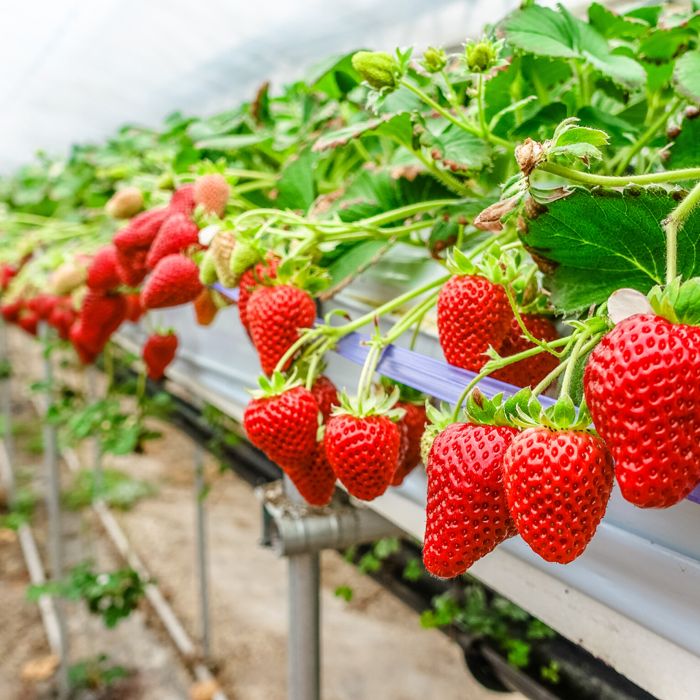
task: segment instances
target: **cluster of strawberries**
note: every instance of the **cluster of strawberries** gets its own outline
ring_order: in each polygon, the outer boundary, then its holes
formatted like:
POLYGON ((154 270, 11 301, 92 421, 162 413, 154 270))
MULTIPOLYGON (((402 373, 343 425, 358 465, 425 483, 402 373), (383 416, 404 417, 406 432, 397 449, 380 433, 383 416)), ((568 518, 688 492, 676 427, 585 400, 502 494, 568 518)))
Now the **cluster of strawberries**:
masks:
MULTIPOLYGON (((571 562, 585 550, 605 512, 616 478, 623 498, 641 508, 670 507, 683 499, 700 483, 700 327, 670 321, 654 314, 635 314, 617 324, 593 350, 586 363, 583 381, 586 402, 596 434, 591 432, 588 419, 571 415, 558 424, 545 420, 523 430, 504 423, 484 424, 478 421, 449 424, 433 441, 426 463, 428 485, 424 561, 427 569, 436 576, 450 578, 461 574, 506 539, 517 534, 544 560, 565 564, 571 562)), ((438 307, 441 340, 449 361, 479 370, 475 349, 500 321, 500 333, 509 325, 500 318, 508 311, 507 301, 493 285, 487 289, 496 299, 481 295, 489 281, 451 278, 438 307), (458 329, 455 321, 465 306, 470 309, 458 329)), ((542 378, 529 373, 516 375, 521 385, 542 378)))
MULTIPOLYGON (((511 356, 532 348, 534 344, 523 335, 523 331, 513 313, 504 287, 478 274, 452 276, 442 288, 438 297, 437 316, 440 343, 446 359, 450 364, 475 372, 480 371, 488 360, 486 353, 491 347, 503 357, 511 356)), ((537 385, 557 366, 557 359, 549 353, 541 353, 496 370, 491 376, 504 382, 521 387, 537 385)), ((522 314, 521 319, 529 333, 536 339, 548 342, 556 339, 558 334, 550 319, 542 314, 522 314)))
MULTIPOLYGON (((202 310, 203 305, 214 306, 199 279, 199 269, 191 255, 202 248, 199 242, 199 228, 193 217, 198 206, 204 213, 222 215, 229 197, 229 185, 221 175, 204 175, 193 184, 182 186, 174 192, 168 205, 138 213, 143 203, 141 192, 130 187, 118 192, 107 205, 107 211, 116 218, 129 218, 128 223, 115 233, 111 243, 100 248, 91 256, 80 256, 58 269, 52 277, 51 286, 58 293, 19 297, 1 306, 5 321, 16 323, 29 333, 36 334, 38 323, 43 320, 56 329, 60 337, 70 341, 84 365, 93 363, 113 334, 124 321, 137 322, 147 311, 195 301, 202 297, 197 313, 212 319, 217 308, 202 310)), ((157 332, 147 339, 142 354, 148 375, 155 380, 163 378, 165 369, 174 357, 179 341, 173 332, 157 332)), ((5 290, 17 271, 8 265, 2 268, 0 282, 5 290)))
POLYGON ((369 410, 365 416, 357 416, 344 409, 346 397, 340 395, 330 379, 323 375, 316 379, 310 390, 293 380, 286 381, 281 373, 275 372, 271 379, 261 378, 262 391, 255 394, 244 414, 244 427, 251 442, 282 468, 308 503, 317 506, 327 505, 332 497, 337 478, 350 494, 362 500, 372 500, 383 494, 390 485, 400 485, 406 477, 420 462, 420 441, 427 420, 424 405, 408 402, 398 402, 394 414, 374 414, 369 410))

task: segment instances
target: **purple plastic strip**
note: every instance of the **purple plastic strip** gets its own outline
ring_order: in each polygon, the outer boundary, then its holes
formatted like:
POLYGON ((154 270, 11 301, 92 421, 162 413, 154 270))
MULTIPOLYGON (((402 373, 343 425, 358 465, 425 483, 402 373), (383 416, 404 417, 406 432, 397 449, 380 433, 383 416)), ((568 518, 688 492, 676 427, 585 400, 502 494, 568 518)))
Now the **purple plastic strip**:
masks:
MULTIPOLYGON (((378 364, 378 370, 382 375, 416 389, 447 403, 455 404, 466 386, 474 379, 475 373, 449 365, 445 361, 429 357, 408 349, 390 345, 385 350, 378 364)), ((370 336, 358 333, 350 333, 342 338, 337 344, 335 351, 341 356, 357 364, 363 364, 369 350, 366 344, 370 336)), ((514 394, 519 388, 490 378, 483 378, 479 384, 480 391, 490 398, 501 392, 507 396, 514 394)), ((238 289, 229 289, 216 282, 212 287, 233 301, 238 300, 238 289)), ((700 485, 687 498, 692 502, 700 504, 700 485)), ((554 400, 543 395, 540 399, 544 406, 553 405, 554 400)))

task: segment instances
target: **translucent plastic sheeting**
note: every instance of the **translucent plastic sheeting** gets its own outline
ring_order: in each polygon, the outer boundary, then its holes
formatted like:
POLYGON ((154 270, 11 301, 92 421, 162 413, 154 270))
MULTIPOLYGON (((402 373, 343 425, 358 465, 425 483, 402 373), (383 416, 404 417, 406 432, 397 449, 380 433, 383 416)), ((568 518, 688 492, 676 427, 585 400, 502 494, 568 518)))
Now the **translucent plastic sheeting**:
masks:
MULTIPOLYGON (((29 159, 37 149, 62 153, 73 143, 102 139, 126 121, 157 126, 165 115, 175 110, 201 115, 224 109, 252 96, 259 82, 271 78, 276 85, 303 76, 304 71, 329 56, 364 47, 388 50, 413 44, 419 51, 430 45, 456 45, 481 31, 485 23, 497 21, 519 4, 517 0, 345 0, 341 3, 318 0, 262 0, 254 3, 241 0, 61 0, 0 1, 0 172, 7 172, 29 159)), ((577 2, 563 3, 575 7, 577 2)))

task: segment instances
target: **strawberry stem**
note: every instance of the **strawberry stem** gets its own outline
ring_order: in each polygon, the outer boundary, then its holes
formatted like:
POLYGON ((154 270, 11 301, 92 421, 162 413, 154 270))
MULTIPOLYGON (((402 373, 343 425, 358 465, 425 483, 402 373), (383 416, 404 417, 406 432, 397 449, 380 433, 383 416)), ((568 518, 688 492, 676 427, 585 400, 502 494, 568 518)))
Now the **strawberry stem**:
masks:
POLYGON ((666 235, 666 283, 669 284, 677 277, 677 242, 678 232, 682 229, 691 213, 700 202, 700 182, 698 182, 675 209, 674 209, 663 223, 664 230, 666 235))
POLYGON ((583 184, 595 186, 622 187, 631 184, 643 185, 647 184, 681 182, 687 180, 700 180, 700 167, 689 168, 636 175, 612 176, 603 175, 580 171, 551 162, 543 162, 537 166, 537 169, 576 182, 583 184))

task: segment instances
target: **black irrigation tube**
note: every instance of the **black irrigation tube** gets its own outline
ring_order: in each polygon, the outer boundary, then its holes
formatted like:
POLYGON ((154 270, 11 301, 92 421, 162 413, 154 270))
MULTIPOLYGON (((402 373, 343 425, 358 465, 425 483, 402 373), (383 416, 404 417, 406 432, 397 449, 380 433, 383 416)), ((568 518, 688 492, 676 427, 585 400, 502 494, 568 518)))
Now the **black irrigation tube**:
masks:
MULTIPOLYGON (((530 664, 526 670, 510 665, 503 653, 493 641, 473 634, 456 623, 440 629, 463 649, 466 666, 477 681, 490 690, 505 692, 518 692, 533 700, 656 700, 653 696, 585 650, 558 634, 551 639, 531 641, 530 664), (561 681, 555 685, 542 681, 537 670, 551 661, 557 662, 561 681)), ((404 579, 402 573, 407 562, 420 554, 419 548, 410 541, 402 540, 400 550, 384 561, 380 571, 368 575, 418 613, 429 608, 434 597, 456 587, 456 583, 425 576, 414 582, 404 579)), ((251 485, 256 486, 281 478, 281 470, 244 439, 235 444, 220 446, 220 456, 229 468, 251 485)), ((206 448, 216 435, 198 408, 180 397, 170 394, 176 409, 168 420, 206 448)), ((162 386, 149 380, 146 387, 149 394, 162 390, 162 386)), ((134 374, 130 369, 117 368, 117 376, 125 378, 134 374)), ((369 551, 368 547, 359 547, 358 554, 369 551)), ((493 592, 481 583, 491 597, 493 592)))

